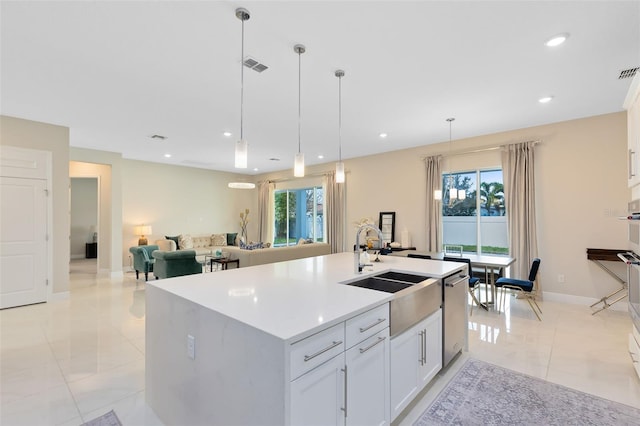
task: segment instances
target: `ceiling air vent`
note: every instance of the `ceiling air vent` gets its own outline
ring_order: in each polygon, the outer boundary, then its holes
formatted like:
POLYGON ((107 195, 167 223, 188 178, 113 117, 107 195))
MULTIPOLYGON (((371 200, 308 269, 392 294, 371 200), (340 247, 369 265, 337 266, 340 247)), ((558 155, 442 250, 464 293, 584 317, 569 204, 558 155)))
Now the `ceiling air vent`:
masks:
POLYGON ((623 79, 630 78, 634 77, 640 68, 640 67, 634 67, 636 68, 632 68, 620 71, 620 73, 618 77, 618 79, 623 79))
POLYGON ((260 73, 268 69, 268 66, 258 62, 258 61, 253 58, 249 56, 246 56, 243 62, 244 65, 249 68, 255 71, 260 73))

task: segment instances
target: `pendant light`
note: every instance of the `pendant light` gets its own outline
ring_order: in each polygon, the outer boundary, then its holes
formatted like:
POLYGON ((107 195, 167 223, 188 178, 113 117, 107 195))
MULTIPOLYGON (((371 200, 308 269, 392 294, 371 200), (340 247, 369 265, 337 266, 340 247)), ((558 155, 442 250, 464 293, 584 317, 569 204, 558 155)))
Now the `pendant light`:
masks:
POLYGON ((339 127, 339 160, 336 164, 336 172, 335 179, 336 183, 345 183, 345 173, 344 164, 341 157, 341 131, 342 125, 341 102, 341 79, 346 73, 342 70, 335 70, 335 76, 338 77, 339 83, 339 115, 338 119, 339 127))
POLYGON ((240 61, 241 69, 241 88, 240 111, 240 139, 235 144, 235 168, 247 168, 248 158, 248 149, 247 142, 243 137, 243 118, 244 78, 244 22, 250 18, 249 11, 243 8, 236 8, 235 13, 236 17, 242 21, 241 59, 240 61))
MULTIPOLYGON (((457 199, 462 200, 466 199, 466 191, 463 189, 458 190, 455 186, 455 180, 451 171, 450 170, 449 177, 449 203, 452 204, 454 199, 455 200, 457 199)), ((447 118, 446 121, 449 122, 449 157, 451 157, 452 139, 452 123, 456 118, 447 118)))
POLYGON ((294 52, 298 53, 298 60, 299 64, 298 69, 299 79, 298 90, 299 94, 298 99, 298 152, 295 156, 294 167, 294 177, 304 177, 305 173, 304 153, 301 152, 301 54, 306 52, 305 46, 297 43, 294 47, 294 52))

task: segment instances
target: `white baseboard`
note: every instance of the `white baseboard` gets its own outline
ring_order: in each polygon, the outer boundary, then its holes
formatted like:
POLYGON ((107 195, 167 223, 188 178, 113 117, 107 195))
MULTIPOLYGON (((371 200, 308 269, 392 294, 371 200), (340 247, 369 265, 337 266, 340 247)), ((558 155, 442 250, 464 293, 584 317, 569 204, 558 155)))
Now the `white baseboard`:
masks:
POLYGON ((113 278, 123 278, 124 276, 123 271, 111 271, 110 273, 110 277, 113 278))
MULTIPOLYGON (((599 301, 599 299, 588 297, 571 295, 559 293, 543 291, 543 300, 546 301, 558 302, 563 303, 579 305, 583 305, 587 307, 599 301)), ((619 311, 628 311, 628 302, 626 298, 609 307, 608 309, 619 311)), ((591 308, 596 310, 597 307, 591 308)), ((599 307, 603 307, 600 303, 599 307)))

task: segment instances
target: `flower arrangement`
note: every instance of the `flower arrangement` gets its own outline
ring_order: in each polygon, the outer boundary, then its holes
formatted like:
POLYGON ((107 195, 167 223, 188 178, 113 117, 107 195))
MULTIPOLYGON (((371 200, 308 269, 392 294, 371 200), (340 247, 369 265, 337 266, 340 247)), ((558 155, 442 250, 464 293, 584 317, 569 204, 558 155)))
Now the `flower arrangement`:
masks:
POLYGON ((248 221, 249 223, 248 217, 250 210, 246 208, 244 212, 240 212, 240 220, 239 225, 240 223, 242 238, 243 236, 245 243, 247 240, 247 227, 248 221))

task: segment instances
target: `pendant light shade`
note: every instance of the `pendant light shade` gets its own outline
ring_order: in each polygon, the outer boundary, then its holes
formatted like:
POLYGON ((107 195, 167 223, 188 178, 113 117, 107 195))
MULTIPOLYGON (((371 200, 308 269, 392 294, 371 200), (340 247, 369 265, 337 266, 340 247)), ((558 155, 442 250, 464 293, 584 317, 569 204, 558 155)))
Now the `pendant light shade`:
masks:
POLYGON ((434 190, 434 199, 439 201, 442 200, 442 190, 438 189, 439 190, 434 190))
POLYGON ((343 162, 340 162, 336 163, 336 172, 335 179, 336 183, 344 183, 345 181, 345 173, 344 164, 343 162))
POLYGON ((338 117, 339 129, 339 160, 336 164, 336 175, 335 177, 336 183, 345 183, 345 171, 344 164, 341 158, 341 149, 342 145, 341 140, 342 116, 341 111, 341 79, 346 73, 342 70, 335 70, 335 76, 338 77, 339 83, 339 103, 338 108, 339 112, 338 117))
POLYGON ((237 141, 235 147, 235 159, 234 164, 235 168, 248 168, 248 145, 243 136, 243 119, 244 79, 244 22, 250 18, 249 11, 243 8, 236 8, 235 13, 236 17, 241 20, 242 24, 241 53, 241 58, 240 62, 241 70, 241 88, 240 111, 240 140, 237 141))
POLYGON ((294 168, 294 176, 297 177, 304 177, 305 175, 305 170, 304 153, 299 152, 295 155, 294 168))
POLYGON ((247 140, 242 139, 235 142, 235 168, 247 168, 248 160, 248 153, 247 140))
POLYGON ((298 72, 299 76, 298 93, 298 152, 295 156, 294 165, 294 177, 305 177, 305 170, 304 155, 301 151, 301 54, 306 51, 305 45, 298 44, 294 46, 294 50, 298 55, 298 72))

